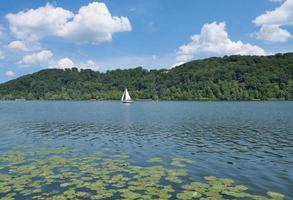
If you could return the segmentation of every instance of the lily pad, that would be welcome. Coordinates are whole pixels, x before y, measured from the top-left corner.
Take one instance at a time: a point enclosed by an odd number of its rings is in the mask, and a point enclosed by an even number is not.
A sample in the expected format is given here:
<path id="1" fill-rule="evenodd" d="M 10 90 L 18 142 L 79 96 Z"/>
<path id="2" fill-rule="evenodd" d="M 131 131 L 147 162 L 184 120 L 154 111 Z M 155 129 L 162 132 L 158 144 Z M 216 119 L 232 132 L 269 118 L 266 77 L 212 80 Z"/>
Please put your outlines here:
<path id="1" fill-rule="evenodd" d="M 146 166 L 135 165 L 129 161 L 129 157 L 126 153 L 120 152 L 116 154 L 111 151 L 89 154 L 63 148 L 58 148 L 54 149 L 47 149 L 36 151 L 12 151 L 0 157 L 0 199 L 14 199 L 15 196 L 19 199 L 40 199 L 38 200 L 71 199 L 150 199 L 207 199 L 212 200 L 217 199 L 229 199 L 282 200 L 286 197 L 282 194 L 274 192 L 268 192 L 266 196 L 247 193 L 248 188 L 243 185 L 235 185 L 233 180 L 224 178 L 220 178 L 213 176 L 207 176 L 203 182 L 196 182 L 189 173 L 187 166 L 193 161 L 183 158 L 175 158 L 161 166 L 163 160 L 159 157 L 154 157 L 148 160 Z"/>

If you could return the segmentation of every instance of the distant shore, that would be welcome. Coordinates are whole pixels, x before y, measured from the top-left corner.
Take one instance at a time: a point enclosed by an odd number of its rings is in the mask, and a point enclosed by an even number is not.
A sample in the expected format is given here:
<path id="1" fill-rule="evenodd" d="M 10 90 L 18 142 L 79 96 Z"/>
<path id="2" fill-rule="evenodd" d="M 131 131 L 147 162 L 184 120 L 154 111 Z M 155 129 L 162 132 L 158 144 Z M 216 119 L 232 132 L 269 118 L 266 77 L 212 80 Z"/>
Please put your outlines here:
<path id="1" fill-rule="evenodd" d="M 291 100 L 293 100 L 293 53 L 286 53 L 269 56 L 241 56 L 237 55 L 218 58 L 212 58 L 201 60 L 197 60 L 169 69 L 159 69 L 149 70 L 139 67 L 128 69 L 120 69 L 104 72 L 93 71 L 88 69 L 85 70 L 76 68 L 66 69 L 47 69 L 31 74 L 23 76 L 0 85 L 0 99 L 36 99 L 85 100 L 94 99 L 109 100 L 120 100 L 126 87 L 132 99 L 138 99 L 181 100 L 212 101 L 217 101 L 221 100 L 228 101 Z"/>
<path id="2" fill-rule="evenodd" d="M 267 102 L 271 101 L 282 102 L 293 102 L 293 100 L 277 99 L 269 99 L 263 100 L 259 99 L 247 100 L 211 100 L 207 99 L 203 100 L 184 100 L 180 99 L 176 100 L 172 99 L 173 100 L 164 99 L 160 100 L 144 99 L 134 99 L 134 102 L 167 102 L 165 101 L 172 102 L 176 102 L 180 101 L 185 102 Z M 122 100 L 112 99 L 14 99 L 16 100 L 10 99 L 0 99 L 0 101 L 13 101 L 17 102 L 32 101 L 73 101 L 86 101 L 90 102 L 103 101 L 115 101 L 119 102 Z"/>

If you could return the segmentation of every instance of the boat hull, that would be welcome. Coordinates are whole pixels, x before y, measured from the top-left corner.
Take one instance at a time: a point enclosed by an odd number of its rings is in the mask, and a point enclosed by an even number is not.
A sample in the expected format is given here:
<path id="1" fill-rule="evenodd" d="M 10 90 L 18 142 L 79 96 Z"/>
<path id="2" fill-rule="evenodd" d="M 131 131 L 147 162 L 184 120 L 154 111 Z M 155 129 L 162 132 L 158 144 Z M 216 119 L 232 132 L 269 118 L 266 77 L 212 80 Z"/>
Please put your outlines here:
<path id="1" fill-rule="evenodd" d="M 122 101 L 122 103 L 133 103 L 133 101 L 131 100 L 126 100 Z"/>

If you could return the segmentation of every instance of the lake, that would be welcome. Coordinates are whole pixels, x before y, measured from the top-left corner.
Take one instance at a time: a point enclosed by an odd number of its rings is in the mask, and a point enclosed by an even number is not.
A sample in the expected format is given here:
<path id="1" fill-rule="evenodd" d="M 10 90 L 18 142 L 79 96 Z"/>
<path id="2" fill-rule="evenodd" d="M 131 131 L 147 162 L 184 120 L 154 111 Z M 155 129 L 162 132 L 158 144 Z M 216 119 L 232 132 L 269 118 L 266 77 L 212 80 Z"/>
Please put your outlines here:
<path id="1" fill-rule="evenodd" d="M 228 197 L 248 199 L 256 199 L 262 196 L 278 199 L 282 193 L 288 199 L 293 199 L 292 191 L 293 185 L 293 102 L 163 102 L 136 102 L 130 105 L 123 104 L 118 101 L 0 101 L 0 198 L 4 196 L 8 199 L 41 198 L 53 196 L 58 197 L 64 196 L 83 199 L 114 199 L 118 198 L 133 199 L 141 198 L 146 199 L 160 198 L 165 199 L 188 199 L 204 197 L 212 197 L 219 199 Z M 269 191 L 277 192 L 268 194 Z"/>

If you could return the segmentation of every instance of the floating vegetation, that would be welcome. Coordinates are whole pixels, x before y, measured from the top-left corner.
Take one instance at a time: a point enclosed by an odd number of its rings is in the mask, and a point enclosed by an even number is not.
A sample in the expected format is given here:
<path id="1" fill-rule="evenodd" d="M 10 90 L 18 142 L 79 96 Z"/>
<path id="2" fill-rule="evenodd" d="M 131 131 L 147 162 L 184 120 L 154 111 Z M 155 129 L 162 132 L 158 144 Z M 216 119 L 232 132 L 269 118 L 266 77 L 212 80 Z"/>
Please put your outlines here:
<path id="1" fill-rule="evenodd" d="M 147 162 L 152 163 L 162 163 L 163 162 L 162 158 L 158 157 L 154 157 L 148 160 L 147 161 Z"/>
<path id="2" fill-rule="evenodd" d="M 186 164 L 191 164 L 192 162 L 191 160 L 183 158 L 176 158 L 172 159 L 171 165 L 178 167 L 182 167 L 184 168 L 188 165 Z"/>
<path id="3" fill-rule="evenodd" d="M 19 199 L 57 200 L 70 199 L 146 199 L 173 199 L 190 200 L 194 199 L 209 200 L 234 199 L 244 199 L 267 200 L 267 199 L 280 200 L 284 199 L 284 195 L 274 192 L 268 192 L 266 196 L 261 196 L 247 192 L 248 188 L 243 185 L 235 185 L 232 180 L 219 178 L 212 176 L 204 177 L 205 182 L 197 182 L 188 175 L 187 167 L 193 161 L 183 158 L 175 158 L 171 160 L 169 167 L 162 166 L 163 160 L 159 157 L 155 157 L 148 160 L 148 163 L 152 166 L 141 166 L 135 165 L 128 161 L 128 155 L 124 153 L 105 155 L 101 151 L 90 155 L 67 150 L 63 148 L 52 149 L 26 152 L 18 151 L 10 152 L 0 157 L 0 198 L 4 200 Z"/>

